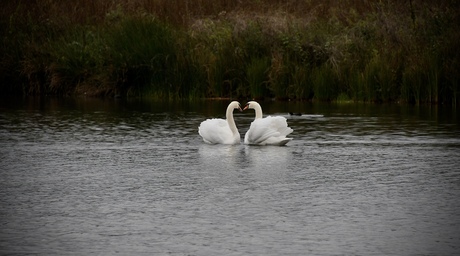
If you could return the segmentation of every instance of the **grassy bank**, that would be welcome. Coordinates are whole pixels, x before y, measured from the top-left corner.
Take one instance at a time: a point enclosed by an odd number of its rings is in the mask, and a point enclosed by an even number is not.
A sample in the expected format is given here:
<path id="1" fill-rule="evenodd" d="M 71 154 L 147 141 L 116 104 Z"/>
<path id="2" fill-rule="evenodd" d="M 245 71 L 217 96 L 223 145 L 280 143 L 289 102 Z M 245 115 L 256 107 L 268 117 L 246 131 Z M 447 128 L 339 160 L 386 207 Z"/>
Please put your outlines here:
<path id="1" fill-rule="evenodd" d="M 406 1 L 362 1 L 355 0 L 333 1 L 283 1 L 279 0 L 253 1 L 197 1 L 139 0 L 135 1 L 85 0 L 68 1 L 56 0 L 34 1 L 10 1 L 5 1 L 0 17 L 2 40 L 0 70 L 1 94 L 49 94 L 64 95 L 83 94 L 97 96 L 142 96 L 164 98 L 192 98 L 215 97 L 268 98 L 306 100 L 366 101 L 371 102 L 449 103 L 456 105 L 459 99 L 460 55 L 458 44 L 460 40 L 460 4 L 455 0 L 433 1 L 410 0 Z"/>

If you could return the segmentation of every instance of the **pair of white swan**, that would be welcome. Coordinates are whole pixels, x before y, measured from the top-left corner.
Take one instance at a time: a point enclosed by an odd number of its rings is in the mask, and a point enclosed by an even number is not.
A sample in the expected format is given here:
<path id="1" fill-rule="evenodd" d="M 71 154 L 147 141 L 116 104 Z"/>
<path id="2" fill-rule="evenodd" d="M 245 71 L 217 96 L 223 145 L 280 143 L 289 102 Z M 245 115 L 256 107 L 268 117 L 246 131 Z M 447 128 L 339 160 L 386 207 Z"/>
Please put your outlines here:
<path id="1" fill-rule="evenodd" d="M 263 119 L 262 108 L 256 101 L 249 101 L 242 110 L 240 103 L 235 100 L 228 105 L 226 112 L 226 120 L 213 118 L 214 119 L 207 119 L 200 124 L 198 131 L 204 142 L 211 144 L 240 144 L 240 136 L 233 117 L 233 113 L 234 109 L 238 109 L 241 111 L 248 109 L 255 109 L 255 120 L 251 123 L 250 128 L 245 134 L 244 143 L 252 145 L 275 145 L 282 146 L 289 142 L 293 138 L 286 138 L 287 135 L 293 132 L 292 128 L 288 127 L 286 118 L 279 116 L 269 116 Z"/>

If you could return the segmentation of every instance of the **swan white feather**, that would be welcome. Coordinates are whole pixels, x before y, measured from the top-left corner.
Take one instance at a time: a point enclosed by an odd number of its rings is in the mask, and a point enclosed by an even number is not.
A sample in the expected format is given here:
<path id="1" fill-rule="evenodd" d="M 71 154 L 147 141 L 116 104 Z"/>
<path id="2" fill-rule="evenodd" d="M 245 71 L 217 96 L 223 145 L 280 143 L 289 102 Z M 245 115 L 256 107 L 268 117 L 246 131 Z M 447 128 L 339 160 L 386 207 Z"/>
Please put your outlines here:
<path id="1" fill-rule="evenodd" d="M 276 145 L 281 146 L 286 144 L 293 139 L 285 137 L 294 131 L 292 128 L 288 127 L 287 121 L 285 117 L 277 116 L 268 116 L 263 118 L 262 108 L 258 103 L 254 101 L 249 101 L 246 105 L 244 109 L 255 109 L 255 120 L 251 123 L 250 128 L 245 134 L 244 143 L 254 145 Z"/>
<path id="2" fill-rule="evenodd" d="M 208 119 L 202 122 L 198 128 L 199 135 L 203 138 L 203 141 L 209 144 L 236 144 L 240 143 L 241 139 L 240 135 L 237 128 L 233 117 L 233 113 L 234 109 L 238 109 L 242 111 L 240 103 L 236 101 L 232 101 L 228 106 L 226 112 L 226 120 L 216 118 Z"/>

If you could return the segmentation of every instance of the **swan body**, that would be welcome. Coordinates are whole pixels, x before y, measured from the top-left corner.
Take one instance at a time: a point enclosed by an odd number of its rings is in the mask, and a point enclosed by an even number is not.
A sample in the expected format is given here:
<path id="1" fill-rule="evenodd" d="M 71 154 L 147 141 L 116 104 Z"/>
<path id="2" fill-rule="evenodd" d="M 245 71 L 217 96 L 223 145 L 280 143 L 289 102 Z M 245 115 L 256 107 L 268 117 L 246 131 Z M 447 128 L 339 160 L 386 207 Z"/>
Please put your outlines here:
<path id="1" fill-rule="evenodd" d="M 258 103 L 254 101 L 249 101 L 244 108 L 244 110 L 249 109 L 255 109 L 255 120 L 251 124 L 249 130 L 245 133 L 244 143 L 252 145 L 276 145 L 281 146 L 286 144 L 293 139 L 285 137 L 294 131 L 292 128 L 288 127 L 287 121 L 285 117 L 277 116 L 270 116 L 263 118 L 262 109 Z"/>
<path id="2" fill-rule="evenodd" d="M 199 135 L 203 138 L 204 142 L 211 144 L 236 144 L 240 143 L 241 138 L 237 128 L 233 117 L 233 113 L 234 109 L 238 109 L 242 111 L 240 103 L 236 101 L 232 101 L 228 106 L 226 112 L 226 120 L 222 119 L 212 118 L 214 119 L 208 119 L 202 122 L 198 128 Z"/>

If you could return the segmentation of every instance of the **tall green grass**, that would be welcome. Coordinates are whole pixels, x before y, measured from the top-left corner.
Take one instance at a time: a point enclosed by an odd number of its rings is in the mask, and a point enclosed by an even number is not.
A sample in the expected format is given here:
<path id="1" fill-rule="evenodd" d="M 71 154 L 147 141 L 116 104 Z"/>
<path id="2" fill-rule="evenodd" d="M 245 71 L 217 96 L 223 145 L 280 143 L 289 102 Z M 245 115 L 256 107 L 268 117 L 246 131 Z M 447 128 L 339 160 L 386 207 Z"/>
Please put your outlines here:
<path id="1" fill-rule="evenodd" d="M 0 12 L 0 32 L 2 36 L 0 55 L 0 91 L 4 94 L 37 94 L 113 96 L 172 98 L 197 98 L 216 97 L 267 98 L 322 101 L 347 100 L 375 102 L 444 103 L 456 104 L 459 98 L 459 75 L 460 5 L 455 1 L 446 0 L 435 2 L 416 0 L 407 2 L 393 1 L 288 1 L 275 0 L 259 1 L 191 1 L 143 0 L 114 2 L 109 0 L 45 1 L 30 2 L 7 0 Z"/>
<path id="2" fill-rule="evenodd" d="M 268 81 L 268 71 L 270 67 L 270 60 L 267 58 L 253 58 L 248 64 L 246 68 L 246 75 L 248 83 L 250 90 L 250 95 L 254 98 L 262 98 L 270 94 L 267 87 Z"/>

